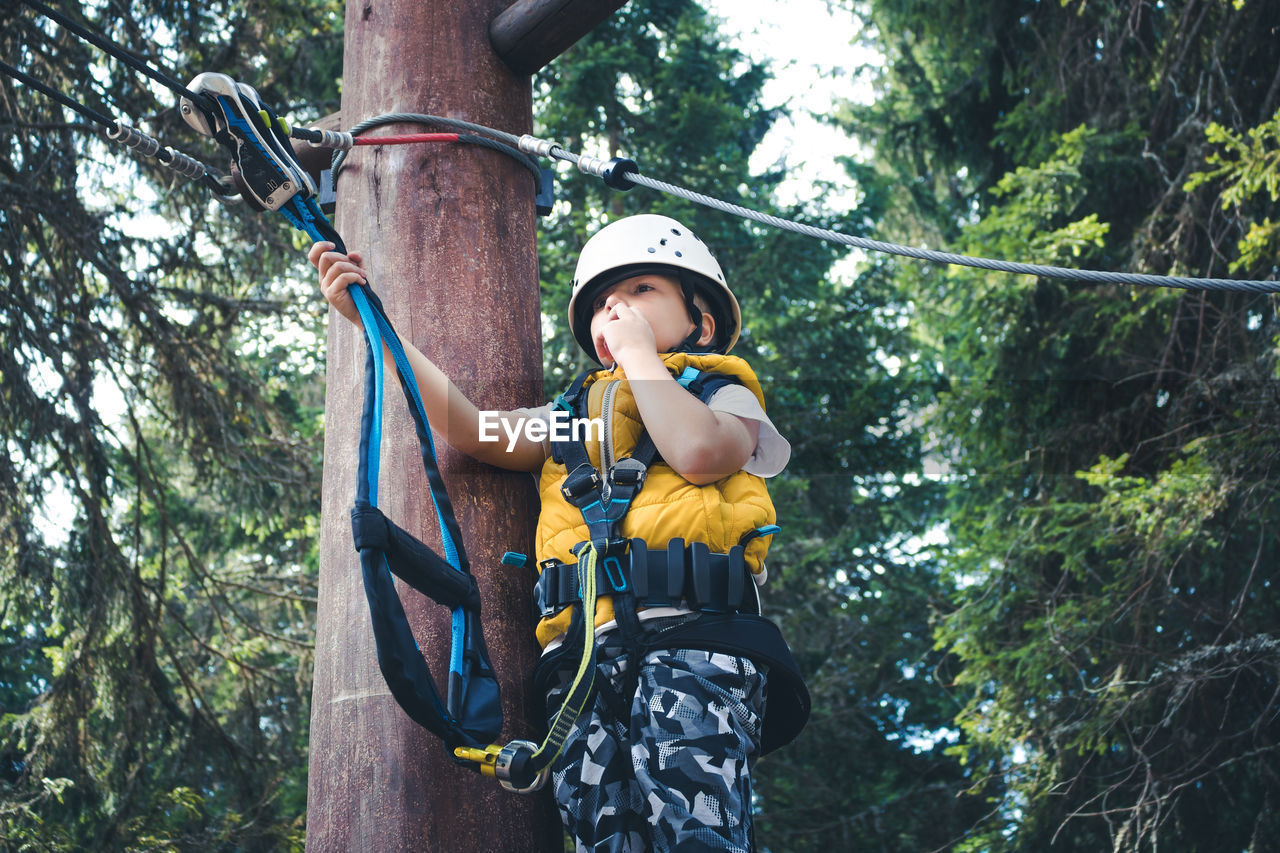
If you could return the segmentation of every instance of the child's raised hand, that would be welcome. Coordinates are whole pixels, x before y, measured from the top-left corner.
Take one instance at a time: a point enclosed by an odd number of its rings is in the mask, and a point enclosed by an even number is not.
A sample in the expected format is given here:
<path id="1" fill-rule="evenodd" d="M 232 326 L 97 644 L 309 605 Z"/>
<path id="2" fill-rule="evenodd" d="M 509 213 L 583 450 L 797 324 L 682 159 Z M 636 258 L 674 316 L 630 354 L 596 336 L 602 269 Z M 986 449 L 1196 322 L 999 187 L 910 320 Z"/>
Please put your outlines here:
<path id="1" fill-rule="evenodd" d="M 353 284 L 367 284 L 368 274 L 362 267 L 363 257 L 354 251 L 344 255 L 336 251 L 334 244 L 327 242 L 316 242 L 308 253 L 308 260 L 318 269 L 321 291 L 325 298 L 339 314 L 358 326 L 362 325 L 358 310 L 347 289 Z"/>
<path id="2" fill-rule="evenodd" d="M 610 316 L 601 328 L 595 342 L 598 355 L 603 363 L 623 363 L 633 353 L 656 353 L 657 347 L 656 341 L 652 328 L 644 315 L 622 302 L 618 302 L 610 307 Z"/>

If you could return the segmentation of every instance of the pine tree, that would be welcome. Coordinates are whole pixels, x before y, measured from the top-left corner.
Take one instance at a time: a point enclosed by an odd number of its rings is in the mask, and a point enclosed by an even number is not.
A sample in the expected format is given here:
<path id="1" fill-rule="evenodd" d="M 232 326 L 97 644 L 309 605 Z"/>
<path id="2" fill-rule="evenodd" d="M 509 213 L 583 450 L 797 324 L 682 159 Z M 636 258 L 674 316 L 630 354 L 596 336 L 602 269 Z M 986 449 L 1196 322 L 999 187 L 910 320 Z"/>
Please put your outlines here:
<path id="1" fill-rule="evenodd" d="M 1251 293 L 1088 286 L 962 270 L 909 267 L 897 277 L 915 298 L 914 326 L 949 383 L 929 418 L 955 474 L 948 507 L 948 571 L 962 592 L 938 621 L 936 639 L 959 659 L 953 674 L 968 765 L 1008 791 L 963 850 L 1263 850 L 1274 836 L 1277 654 L 1273 627 L 1276 598 L 1266 568 L 1275 563 L 1275 297 Z M 875 106 L 847 111 L 850 124 L 877 144 L 876 168 L 899 188 L 886 231 L 940 241 L 973 254 L 1118 270 L 1274 279 L 1275 152 L 1277 14 L 1268 4 L 1187 2 L 1099 4 L 1005 1 L 988 4 L 873 2 L 866 7 L 887 55 Z"/>
<path id="2" fill-rule="evenodd" d="M 300 844 L 303 807 L 321 403 L 315 299 L 288 271 L 300 257 L 286 230 L 240 206 L 223 208 L 201 189 L 113 147 L 95 126 L 6 76 L 0 100 L 7 142 L 0 154 L 0 432 L 6 445 L 0 463 L 0 836 L 6 849 L 286 849 Z M 275 104 L 332 96 L 341 42 L 338 4 L 324 2 L 218 7 L 204 3 L 93 3 L 69 12 L 180 80 L 214 69 L 250 81 Z M 213 150 L 178 118 L 174 97 L 17 3 L 4 6 L 0 53 L 35 78 L 107 115 L 137 121 L 145 132 L 207 160 Z"/>

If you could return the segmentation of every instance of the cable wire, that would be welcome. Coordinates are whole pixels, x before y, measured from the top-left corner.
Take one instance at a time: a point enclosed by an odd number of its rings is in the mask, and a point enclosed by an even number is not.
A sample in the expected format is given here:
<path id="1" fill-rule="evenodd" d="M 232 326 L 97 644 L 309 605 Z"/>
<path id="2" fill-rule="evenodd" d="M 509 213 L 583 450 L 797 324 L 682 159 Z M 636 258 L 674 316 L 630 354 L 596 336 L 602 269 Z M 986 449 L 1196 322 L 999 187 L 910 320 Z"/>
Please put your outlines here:
<path id="1" fill-rule="evenodd" d="M 163 165 L 189 179 L 201 181 L 224 200 L 237 194 L 234 189 L 222 183 L 222 174 L 215 169 L 185 154 L 163 144 L 122 120 L 110 118 L 94 109 L 67 96 L 7 63 L 0 60 L 0 71 L 104 128 L 107 137 L 131 148 L 142 155 L 152 157 Z"/>
<path id="2" fill-rule="evenodd" d="M 109 131 L 117 129 L 117 122 L 92 108 L 66 96 L 56 90 L 5 62 L 0 61 L 0 70 L 27 86 L 41 93 L 62 105 L 71 109 L 91 121 L 101 125 Z"/>
<path id="3" fill-rule="evenodd" d="M 94 45 L 174 92 L 188 98 L 206 109 L 210 109 L 212 105 L 206 96 L 192 92 L 178 81 L 155 69 L 143 59 L 133 54 L 115 42 L 86 28 L 57 10 L 37 0 L 21 0 L 28 6 L 61 25 L 83 40 Z"/>
<path id="4" fill-rule="evenodd" d="M 1189 277 L 1088 270 L 975 257 L 868 239 L 792 221 L 741 206 L 634 172 L 619 171 L 613 178 L 679 197 L 694 203 L 770 226 L 813 238 L 874 252 L 909 257 L 937 264 L 956 265 L 1008 273 L 1038 276 L 1077 282 L 1149 286 L 1172 288 L 1270 293 L 1280 292 L 1280 281 Z M 581 156 L 567 150 L 556 143 L 525 136 L 519 143 L 522 151 L 567 161 L 586 173 L 605 178 L 605 170 L 617 161 Z"/>
<path id="5" fill-rule="evenodd" d="M 394 112 L 363 120 L 346 131 L 354 136 L 379 126 L 404 123 L 438 125 L 469 133 L 459 133 L 459 141 L 480 145 L 510 156 L 531 172 L 537 187 L 541 182 L 541 172 L 536 162 L 519 149 L 520 137 L 503 131 L 458 119 L 407 112 Z M 333 155 L 331 167 L 335 183 L 349 152 L 340 150 Z"/>
<path id="6" fill-rule="evenodd" d="M 631 162 L 631 168 L 609 176 L 604 171 L 619 161 L 579 156 L 552 142 L 513 134 L 461 120 L 415 113 L 397 112 L 366 119 L 347 131 L 353 136 L 377 126 L 395 123 L 430 123 L 467 131 L 480 135 L 459 135 L 459 140 L 487 147 L 513 157 L 532 172 L 536 185 L 542 184 L 539 166 L 526 155 L 530 152 L 572 163 L 586 173 L 605 178 L 611 185 L 625 189 L 623 182 L 642 186 L 684 199 L 694 203 L 797 234 L 874 252 L 909 257 L 937 264 L 953 265 L 1078 282 L 1263 293 L 1280 292 L 1280 281 L 1213 278 L 1110 272 L 982 258 L 868 239 L 808 225 L 757 211 L 640 174 Z M 112 41 L 89 30 L 38 0 L 21 1 L 166 87 L 207 108 L 207 96 L 193 92 Z M 0 62 L 0 69 L 93 120 L 118 131 L 117 123 L 83 105 L 69 100 L 9 65 Z M 348 153 L 336 150 L 331 165 L 335 182 Z"/>
<path id="7" fill-rule="evenodd" d="M 1015 274 L 1023 274 L 1079 282 L 1121 284 L 1207 290 L 1230 290 L 1254 292 L 1280 292 L 1280 281 L 1228 279 L 1113 272 L 1024 263 L 970 256 L 867 239 L 798 223 L 736 205 L 638 174 L 625 174 L 624 178 L 636 184 L 680 197 L 698 204 L 802 235 L 876 252 L 910 257 L 938 264 L 957 265 Z"/>

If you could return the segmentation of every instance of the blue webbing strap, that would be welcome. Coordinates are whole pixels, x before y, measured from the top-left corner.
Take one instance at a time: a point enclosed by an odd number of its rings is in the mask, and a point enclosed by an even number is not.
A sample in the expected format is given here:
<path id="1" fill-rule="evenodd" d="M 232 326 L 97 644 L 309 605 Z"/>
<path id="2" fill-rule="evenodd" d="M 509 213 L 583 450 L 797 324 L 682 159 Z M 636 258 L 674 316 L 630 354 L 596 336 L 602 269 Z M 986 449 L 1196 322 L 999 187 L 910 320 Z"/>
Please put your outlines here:
<path id="1" fill-rule="evenodd" d="M 437 464 L 433 441 L 418 387 L 401 342 L 379 305 L 376 314 L 376 327 L 392 355 L 403 390 L 410 405 L 422 455 L 423 466 L 428 478 L 432 500 L 440 526 L 442 543 L 447 561 L 458 571 L 470 572 L 455 516 Z M 449 713 L 458 717 L 463 711 L 463 694 L 468 678 L 465 650 L 477 642 L 473 635 L 479 634 L 474 615 L 463 608 L 457 607 L 452 610 L 450 666 L 450 680 L 447 691 Z"/>
<path id="2" fill-rule="evenodd" d="M 483 639 L 477 607 L 453 606 L 447 699 L 443 702 L 415 639 L 392 580 L 393 572 L 430 597 L 429 572 L 394 562 L 404 558 L 403 550 L 362 546 L 360 554 L 364 585 L 371 611 L 379 664 L 394 697 L 411 718 L 444 740 L 452 756 L 454 747 L 491 743 L 500 733 L 502 722 L 498 686 Z M 416 380 L 402 345 L 374 292 L 359 284 L 349 289 L 362 321 L 366 346 L 365 397 L 362 415 L 356 502 L 353 518 L 377 511 L 384 391 L 383 344 L 390 351 L 415 427 L 447 563 L 454 570 L 470 575 L 459 527 L 436 459 L 434 444 Z M 332 242 L 343 253 L 346 246 L 313 200 L 296 196 L 279 210 L 292 225 L 316 240 Z M 414 539 L 413 544 L 426 551 L 431 551 Z"/>

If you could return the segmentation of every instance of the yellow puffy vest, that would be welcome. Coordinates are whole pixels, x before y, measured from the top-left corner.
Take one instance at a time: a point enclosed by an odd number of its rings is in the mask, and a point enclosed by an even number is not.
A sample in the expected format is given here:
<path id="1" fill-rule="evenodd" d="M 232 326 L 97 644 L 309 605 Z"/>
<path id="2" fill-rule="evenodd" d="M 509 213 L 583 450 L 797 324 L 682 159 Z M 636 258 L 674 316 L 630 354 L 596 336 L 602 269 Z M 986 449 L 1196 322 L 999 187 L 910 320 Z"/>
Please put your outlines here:
<path id="1" fill-rule="evenodd" d="M 655 460 L 621 525 L 621 536 L 643 539 L 651 549 L 661 549 L 673 538 L 702 542 L 714 553 L 727 553 L 745 534 L 776 521 L 775 511 L 763 478 L 740 470 L 718 481 L 700 486 L 688 482 L 660 459 Z M 541 511 L 536 532 L 536 553 L 539 563 L 552 557 L 569 564 L 577 560 L 570 549 L 589 538 L 587 526 L 578 508 L 568 502 L 559 490 L 568 473 L 564 465 L 549 457 L 543 465 L 540 480 Z M 589 418 L 605 418 L 604 403 L 607 390 L 611 400 L 607 419 L 611 434 L 607 437 L 614 461 L 630 454 L 644 427 L 623 370 L 596 370 L 584 383 Z M 745 361 L 732 355 L 673 353 L 661 356 L 668 370 L 678 378 L 687 367 L 737 377 L 765 406 L 760 383 Z M 535 635 L 543 647 L 569 629 L 572 607 L 540 621 Z M 745 546 L 745 562 L 754 574 L 761 572 L 770 536 L 757 536 Z M 615 618 L 611 596 L 600 596 L 594 624 L 598 627 Z M 600 443 L 591 439 L 585 443 L 591 464 L 601 471 Z"/>

